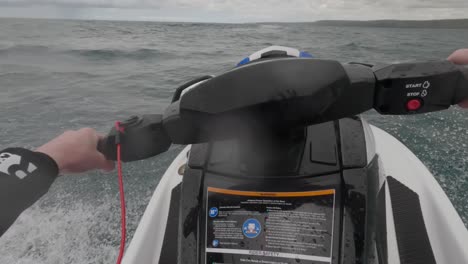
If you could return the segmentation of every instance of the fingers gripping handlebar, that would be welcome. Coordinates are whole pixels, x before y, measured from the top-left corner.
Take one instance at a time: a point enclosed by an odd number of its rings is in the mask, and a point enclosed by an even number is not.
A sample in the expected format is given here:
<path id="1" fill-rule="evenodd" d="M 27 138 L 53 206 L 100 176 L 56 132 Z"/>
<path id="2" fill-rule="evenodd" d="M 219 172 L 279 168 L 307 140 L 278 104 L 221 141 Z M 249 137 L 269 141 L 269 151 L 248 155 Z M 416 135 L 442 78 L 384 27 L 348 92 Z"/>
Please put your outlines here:
<path id="1" fill-rule="evenodd" d="M 225 138 L 263 129 L 289 129 L 296 126 L 304 126 L 338 119 L 359 114 L 373 108 L 382 114 L 396 114 L 400 115 L 431 112 L 446 109 L 468 97 L 468 67 L 455 65 L 447 61 L 420 63 L 406 63 L 376 67 L 363 64 L 341 64 L 335 61 L 311 59 L 285 58 L 253 63 L 234 69 L 216 77 L 203 77 L 198 84 L 192 82 L 178 90 L 178 95 L 163 115 L 148 115 L 141 118 L 132 118 L 121 124 L 125 132 L 111 131 L 108 137 L 100 142 L 99 149 L 108 159 L 115 160 L 115 145 L 117 140 L 122 144 L 123 162 L 144 159 L 166 151 L 171 143 L 180 144 L 190 144 Z"/>
<path id="2" fill-rule="evenodd" d="M 171 144 L 171 141 L 164 129 L 161 115 L 144 115 L 141 117 L 132 117 L 125 121 L 120 123 L 121 130 L 119 132 L 114 126 L 107 136 L 99 141 L 97 147 L 99 151 L 105 155 L 108 160 L 117 160 L 117 154 L 116 145 L 121 144 L 121 159 L 125 162 L 140 160 L 155 156 L 168 150 Z"/>

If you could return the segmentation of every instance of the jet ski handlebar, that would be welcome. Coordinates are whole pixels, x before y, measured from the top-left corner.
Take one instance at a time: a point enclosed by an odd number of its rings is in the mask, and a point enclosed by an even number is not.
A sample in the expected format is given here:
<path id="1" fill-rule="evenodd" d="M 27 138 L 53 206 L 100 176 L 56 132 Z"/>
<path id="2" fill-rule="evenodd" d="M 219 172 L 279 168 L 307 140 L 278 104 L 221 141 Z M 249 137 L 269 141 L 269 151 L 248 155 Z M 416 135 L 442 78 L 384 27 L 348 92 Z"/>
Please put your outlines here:
<path id="1" fill-rule="evenodd" d="M 177 89 L 177 94 L 163 115 L 150 115 L 139 118 L 133 118 L 122 123 L 125 132 L 118 132 L 114 128 L 106 139 L 99 143 L 98 149 L 109 159 L 115 160 L 115 144 L 117 138 L 122 146 L 122 161 L 131 161 L 147 158 L 166 151 L 171 143 L 180 144 L 191 144 L 232 137 L 256 131 L 271 130 L 283 130 L 335 120 L 346 117 L 357 115 L 373 108 L 383 115 L 402 115 L 424 113 L 443 110 L 461 102 L 468 97 L 468 67 L 454 64 L 448 61 L 439 61 L 419 63 L 402 63 L 390 65 L 376 66 L 355 63 L 343 64 L 336 61 L 298 58 L 283 58 L 255 62 L 234 69 L 215 77 L 204 76 L 197 82 L 191 82 Z"/>

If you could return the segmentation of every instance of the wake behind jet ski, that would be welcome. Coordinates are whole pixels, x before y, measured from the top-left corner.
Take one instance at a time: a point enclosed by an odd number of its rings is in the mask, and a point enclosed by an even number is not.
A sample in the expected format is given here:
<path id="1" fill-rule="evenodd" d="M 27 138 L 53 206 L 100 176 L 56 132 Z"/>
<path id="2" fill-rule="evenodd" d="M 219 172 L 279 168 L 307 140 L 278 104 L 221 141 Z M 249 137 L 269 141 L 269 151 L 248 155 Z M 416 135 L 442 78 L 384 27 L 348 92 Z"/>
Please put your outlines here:
<path id="1" fill-rule="evenodd" d="M 421 161 L 400 142 L 385 132 L 368 124 L 358 115 L 372 108 L 385 115 L 409 115 L 444 110 L 468 97 L 468 68 L 455 65 L 447 61 L 399 64 L 375 67 L 367 64 L 343 64 L 335 61 L 315 59 L 309 55 L 290 48 L 270 47 L 243 60 L 237 68 L 215 77 L 206 76 L 183 85 L 176 92 L 173 101 L 164 114 L 135 117 L 120 124 L 122 129 L 113 129 L 98 148 L 110 159 L 116 159 L 116 143 L 121 144 L 122 160 L 129 161 L 144 159 L 164 152 L 173 144 L 189 144 L 172 163 L 158 185 L 124 258 L 123 263 L 314 263 L 468 263 L 468 232 L 453 206 L 437 182 Z"/>

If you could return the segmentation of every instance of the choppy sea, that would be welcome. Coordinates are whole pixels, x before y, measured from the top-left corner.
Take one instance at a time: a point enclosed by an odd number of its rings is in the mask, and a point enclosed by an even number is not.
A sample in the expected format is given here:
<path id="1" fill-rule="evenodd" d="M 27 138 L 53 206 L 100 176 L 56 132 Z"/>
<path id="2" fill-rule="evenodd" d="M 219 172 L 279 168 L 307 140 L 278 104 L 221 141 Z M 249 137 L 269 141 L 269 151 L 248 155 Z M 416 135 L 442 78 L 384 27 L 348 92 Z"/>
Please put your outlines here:
<path id="1" fill-rule="evenodd" d="M 349 62 L 386 63 L 443 59 L 456 49 L 468 46 L 468 30 L 338 27 L 316 26 L 309 24 L 211 24 L 87 21 L 0 19 L 0 148 L 15 146 L 34 148 L 68 129 L 76 129 L 87 126 L 107 133 L 115 120 L 121 120 L 131 115 L 160 112 L 167 106 L 176 87 L 194 77 L 207 74 L 216 74 L 232 68 L 240 60 L 253 52 L 270 45 L 285 45 L 308 51 L 317 57 Z M 22 214 L 15 224 L 0 240 L 0 263 L 40 264 L 69 263 L 112 263 L 116 259 L 120 237 L 120 212 L 117 181 L 114 173 L 91 172 L 83 175 L 68 175 L 58 178 L 48 193 L 38 202 Z M 382 128 L 404 142 L 430 169 L 453 203 L 464 222 L 468 223 L 468 112 L 456 107 L 448 111 L 415 116 L 379 116 L 373 111 L 363 114 L 371 123 Z M 162 156 L 124 165 L 127 204 L 129 240 L 133 234 L 149 200 L 163 173 L 181 148 L 176 146 Z"/>

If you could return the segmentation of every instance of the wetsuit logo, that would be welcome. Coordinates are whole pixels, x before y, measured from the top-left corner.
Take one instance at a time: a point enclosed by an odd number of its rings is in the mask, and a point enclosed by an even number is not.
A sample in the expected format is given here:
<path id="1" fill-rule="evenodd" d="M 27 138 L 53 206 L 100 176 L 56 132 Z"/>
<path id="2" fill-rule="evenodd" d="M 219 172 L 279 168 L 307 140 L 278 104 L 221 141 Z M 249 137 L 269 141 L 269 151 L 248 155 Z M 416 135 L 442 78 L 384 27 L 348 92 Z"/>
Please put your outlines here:
<path id="1" fill-rule="evenodd" d="M 35 171 L 37 168 L 34 164 L 30 163 L 27 163 L 27 168 L 25 168 L 26 164 L 22 163 L 21 160 L 21 156 L 5 152 L 4 153 L 0 153 L 0 172 L 1 172 L 8 175 L 12 175 L 17 177 L 21 179 L 25 178 L 29 174 Z"/>

